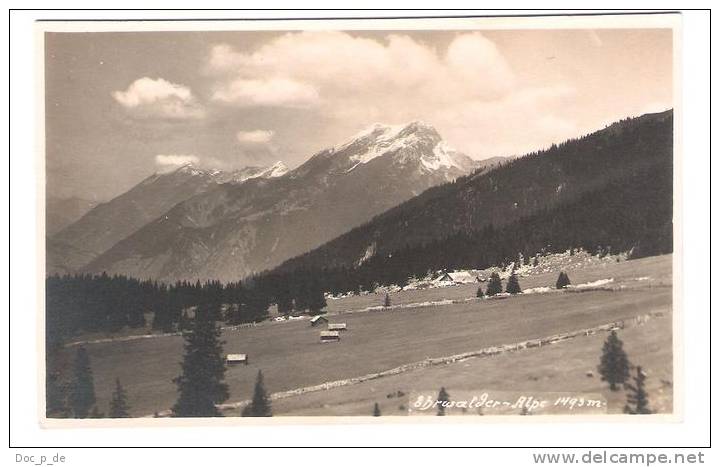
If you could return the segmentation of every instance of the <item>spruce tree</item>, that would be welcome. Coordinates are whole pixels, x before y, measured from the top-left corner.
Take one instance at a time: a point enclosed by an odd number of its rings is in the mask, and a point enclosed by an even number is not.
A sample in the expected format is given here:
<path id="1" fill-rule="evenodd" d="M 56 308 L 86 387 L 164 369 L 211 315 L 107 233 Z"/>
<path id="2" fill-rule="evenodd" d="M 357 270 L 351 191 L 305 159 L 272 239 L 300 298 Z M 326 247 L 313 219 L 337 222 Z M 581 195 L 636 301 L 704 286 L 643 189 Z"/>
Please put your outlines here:
<path id="1" fill-rule="evenodd" d="M 570 280 L 567 274 L 564 271 L 560 272 L 560 273 L 556 283 L 556 288 L 558 289 L 562 289 L 566 287 L 571 284 Z"/>
<path id="2" fill-rule="evenodd" d="M 478 298 L 482 298 L 484 297 L 484 293 L 481 286 L 478 286 L 478 288 L 476 292 L 476 297 Z"/>
<path id="3" fill-rule="evenodd" d="M 95 404 L 96 400 L 93 377 L 89 355 L 84 347 L 78 347 L 74 364 L 74 378 L 71 393 L 69 398 L 71 407 L 75 418 L 87 418 L 91 409 Z"/>
<path id="4" fill-rule="evenodd" d="M 118 378 L 116 378 L 116 387 L 114 392 L 113 392 L 110 404 L 109 418 L 129 418 L 129 407 L 127 401 L 127 395 Z"/>
<path id="5" fill-rule="evenodd" d="M 646 376 L 639 365 L 636 369 L 636 374 L 633 378 L 635 384 L 633 385 L 626 382 L 625 387 L 628 392 L 627 397 L 627 402 L 624 408 L 624 412 L 628 414 L 650 414 L 653 412 L 649 407 L 648 395 L 645 389 L 645 382 Z"/>
<path id="6" fill-rule="evenodd" d="M 66 418 L 72 415 L 67 405 L 67 384 L 63 379 L 60 368 L 62 364 L 60 358 L 62 347 L 59 343 L 55 344 L 49 343 L 46 349 L 46 416 L 49 418 Z"/>
<path id="7" fill-rule="evenodd" d="M 373 415 L 374 417 L 378 417 L 382 415 L 381 414 L 380 408 L 378 403 L 376 402 L 374 405 L 373 411 Z"/>
<path id="8" fill-rule="evenodd" d="M 497 294 L 502 292 L 502 285 L 500 277 L 497 272 L 493 272 L 491 276 L 485 293 L 489 296 L 493 296 Z"/>
<path id="9" fill-rule="evenodd" d="M 618 337 L 616 331 L 613 330 L 603 345 L 601 360 L 598 370 L 602 376 L 602 380 L 608 382 L 612 391 L 616 391 L 619 389 L 618 385 L 623 385 L 629 377 L 629 364 L 627 356 L 623 348 L 623 343 Z"/>
<path id="10" fill-rule="evenodd" d="M 391 306 L 391 299 L 388 293 L 386 293 L 384 301 L 384 307 L 386 307 L 386 308 Z"/>
<path id="11" fill-rule="evenodd" d="M 506 292 L 512 294 L 516 294 L 521 293 L 521 290 L 517 276 L 514 272 L 509 278 L 506 287 Z"/>
<path id="12" fill-rule="evenodd" d="M 277 299 L 277 309 L 279 314 L 284 315 L 288 315 L 292 313 L 294 309 L 294 305 L 293 300 L 288 291 L 283 290 L 283 292 L 287 292 L 287 294 L 283 293 L 283 295 L 279 295 Z"/>
<path id="13" fill-rule="evenodd" d="M 185 353 L 184 360 L 181 365 L 182 371 L 180 375 L 173 380 L 177 386 L 179 394 L 178 400 L 172 408 L 173 417 L 207 417 L 222 416 L 215 406 L 228 399 L 228 386 L 223 382 L 226 369 L 222 354 L 222 347 L 223 343 L 220 339 L 220 331 L 213 318 L 204 307 L 198 306 L 190 331 L 184 332 L 185 344 Z"/>
<path id="14" fill-rule="evenodd" d="M 438 405 L 437 416 L 446 416 L 445 409 L 445 404 L 450 403 L 449 395 L 443 386 L 440 391 L 437 398 Z"/>
<path id="15" fill-rule="evenodd" d="M 66 418 L 71 415 L 66 405 L 66 395 L 63 386 L 60 381 L 60 375 L 56 372 L 52 372 L 48 369 L 46 376 L 46 416 L 49 418 Z"/>
<path id="16" fill-rule="evenodd" d="M 264 378 L 261 370 L 259 370 L 257 376 L 252 401 L 242 412 L 242 416 L 247 417 L 272 417 L 271 404 L 264 385 Z"/>
<path id="17" fill-rule="evenodd" d="M 318 280 L 313 280 L 310 285 L 308 291 L 307 300 L 308 298 L 307 306 L 310 315 L 315 315 L 322 314 L 322 309 L 327 306 L 326 300 L 321 285 Z"/>
<path id="18" fill-rule="evenodd" d="M 191 328 L 192 324 L 192 320 L 189 317 L 187 310 L 183 310 L 181 314 L 180 319 L 178 325 L 180 331 L 185 331 Z"/>
<path id="19" fill-rule="evenodd" d="M 238 303 L 232 304 L 226 309 L 224 319 L 225 323 L 232 326 L 237 325 L 242 323 L 245 315 L 242 304 Z"/>

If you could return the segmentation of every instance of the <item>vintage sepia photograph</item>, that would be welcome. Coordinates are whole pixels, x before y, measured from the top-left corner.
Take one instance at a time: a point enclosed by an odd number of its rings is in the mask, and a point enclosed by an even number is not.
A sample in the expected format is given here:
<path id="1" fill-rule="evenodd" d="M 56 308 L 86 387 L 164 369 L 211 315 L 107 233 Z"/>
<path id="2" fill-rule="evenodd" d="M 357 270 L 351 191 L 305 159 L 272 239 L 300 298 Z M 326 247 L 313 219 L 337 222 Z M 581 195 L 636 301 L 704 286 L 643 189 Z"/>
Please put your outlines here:
<path id="1" fill-rule="evenodd" d="M 638 416 L 672 419 L 681 413 L 678 403 L 677 274 L 679 249 L 676 175 L 679 169 L 678 14 L 613 16 L 384 20 L 38 23 L 41 68 L 44 256 L 41 359 L 44 426 L 72 426 L 78 419 L 229 418 L 248 424 L 253 416 L 331 422 L 364 417 L 405 417 L 421 424 L 439 416 L 524 421 L 528 418 L 626 421 Z"/>

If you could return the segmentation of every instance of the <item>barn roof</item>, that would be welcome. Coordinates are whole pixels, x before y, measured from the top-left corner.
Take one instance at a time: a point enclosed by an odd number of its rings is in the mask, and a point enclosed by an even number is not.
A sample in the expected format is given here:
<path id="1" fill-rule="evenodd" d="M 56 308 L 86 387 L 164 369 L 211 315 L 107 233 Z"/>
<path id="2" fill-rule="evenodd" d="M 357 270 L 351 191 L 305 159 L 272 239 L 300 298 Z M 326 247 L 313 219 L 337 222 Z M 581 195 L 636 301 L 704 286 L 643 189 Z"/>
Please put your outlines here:
<path id="1" fill-rule="evenodd" d="M 320 333 L 320 337 L 339 337 L 339 332 L 337 331 L 321 331 Z"/>
<path id="2" fill-rule="evenodd" d="M 345 323 L 331 323 L 327 325 L 329 330 L 341 329 L 345 329 L 347 328 L 347 324 Z"/>
<path id="3" fill-rule="evenodd" d="M 323 320 L 327 321 L 327 319 L 325 316 L 319 315 L 320 316 L 315 316 L 309 320 L 313 323 L 314 323 L 322 319 Z"/>
<path id="4" fill-rule="evenodd" d="M 478 277 L 478 273 L 473 271 L 459 271 L 447 273 L 451 280 L 458 283 L 467 283 L 476 282 Z"/>
<path id="5" fill-rule="evenodd" d="M 247 359 L 247 354 L 229 354 L 226 356 L 226 360 L 231 361 L 243 361 Z"/>

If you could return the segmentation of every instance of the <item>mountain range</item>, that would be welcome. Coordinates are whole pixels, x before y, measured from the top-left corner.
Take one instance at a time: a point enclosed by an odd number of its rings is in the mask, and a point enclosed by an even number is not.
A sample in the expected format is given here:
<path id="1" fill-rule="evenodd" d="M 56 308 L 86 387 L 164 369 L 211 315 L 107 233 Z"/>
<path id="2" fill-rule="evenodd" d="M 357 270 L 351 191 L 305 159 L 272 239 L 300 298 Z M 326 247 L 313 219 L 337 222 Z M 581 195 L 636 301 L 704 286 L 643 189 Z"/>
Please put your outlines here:
<path id="1" fill-rule="evenodd" d="M 500 261 L 511 261 L 521 253 L 526 257 L 546 248 L 559 249 L 578 247 L 624 250 L 641 248 L 648 254 L 672 251 L 673 111 L 669 111 L 621 120 L 598 131 L 507 162 L 490 171 L 477 172 L 431 189 L 391 209 L 320 247 L 286 262 L 277 269 L 278 273 L 329 269 L 344 270 L 357 269 L 370 261 L 376 264 L 364 268 L 373 270 L 368 277 L 353 280 L 376 280 L 391 269 L 398 268 L 397 278 L 439 267 L 486 267 Z M 498 238 L 497 232 L 506 226 L 509 238 Z"/>
<path id="2" fill-rule="evenodd" d="M 81 219 L 47 239 L 48 272 L 107 272 L 166 281 L 204 279 L 237 280 L 259 271 L 272 268 L 291 258 L 313 249 L 432 187 L 471 173 L 482 173 L 499 164 L 503 158 L 478 161 L 451 149 L 431 125 L 418 121 L 396 126 L 376 124 L 340 145 L 318 152 L 291 172 L 281 162 L 269 167 L 250 167 L 229 173 L 216 170 L 202 170 L 189 164 L 169 173 L 152 175 L 122 195 L 89 211 Z"/>

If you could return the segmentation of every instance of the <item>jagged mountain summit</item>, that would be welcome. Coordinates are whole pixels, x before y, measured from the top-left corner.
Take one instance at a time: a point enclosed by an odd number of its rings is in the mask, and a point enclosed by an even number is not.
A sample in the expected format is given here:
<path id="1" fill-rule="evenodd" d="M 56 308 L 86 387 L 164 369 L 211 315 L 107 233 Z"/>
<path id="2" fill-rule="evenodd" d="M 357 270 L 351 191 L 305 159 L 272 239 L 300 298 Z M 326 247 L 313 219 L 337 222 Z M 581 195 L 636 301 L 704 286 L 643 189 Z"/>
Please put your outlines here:
<path id="1" fill-rule="evenodd" d="M 297 168 L 281 176 L 250 178 L 240 184 L 228 183 L 218 184 L 177 204 L 165 213 L 119 242 L 88 265 L 85 271 L 117 273 L 169 281 L 216 278 L 224 281 L 237 280 L 259 271 L 274 267 L 292 257 L 310 250 L 433 186 L 452 180 L 473 170 L 484 170 L 497 164 L 498 160 L 476 162 L 464 155 L 449 149 L 435 129 L 418 121 L 399 126 L 375 125 L 345 143 L 319 152 Z M 282 172 L 282 167 L 277 168 L 269 173 Z"/>
<path id="2" fill-rule="evenodd" d="M 167 172 L 154 173 L 123 194 L 105 203 L 98 204 L 78 220 L 47 239 L 47 273 L 61 273 L 77 271 L 121 240 L 155 219 L 180 202 L 207 191 L 221 183 L 240 183 L 253 178 L 272 178 L 281 176 L 287 172 L 287 168 L 281 161 L 269 167 L 249 167 L 232 172 L 204 169 L 192 164 L 187 164 Z"/>
<path id="3" fill-rule="evenodd" d="M 321 152 L 314 157 L 316 164 L 306 165 L 305 170 L 296 170 L 292 176 L 297 177 L 304 176 L 323 161 L 328 161 L 329 174 L 347 174 L 360 167 L 372 164 L 388 164 L 398 167 L 406 167 L 429 174 L 439 174 L 448 181 L 484 165 L 459 152 L 452 149 L 444 142 L 434 127 L 420 121 L 415 121 L 404 125 L 386 125 L 378 123 L 359 133 L 347 142 Z"/>
<path id="4" fill-rule="evenodd" d="M 273 178 L 280 177 L 288 173 L 289 169 L 281 160 L 270 166 L 266 167 L 262 166 L 250 166 L 230 172 L 221 172 L 216 175 L 216 179 L 221 182 L 237 183 L 241 183 L 254 178 Z"/>

